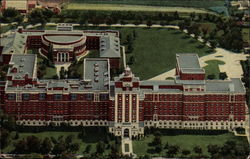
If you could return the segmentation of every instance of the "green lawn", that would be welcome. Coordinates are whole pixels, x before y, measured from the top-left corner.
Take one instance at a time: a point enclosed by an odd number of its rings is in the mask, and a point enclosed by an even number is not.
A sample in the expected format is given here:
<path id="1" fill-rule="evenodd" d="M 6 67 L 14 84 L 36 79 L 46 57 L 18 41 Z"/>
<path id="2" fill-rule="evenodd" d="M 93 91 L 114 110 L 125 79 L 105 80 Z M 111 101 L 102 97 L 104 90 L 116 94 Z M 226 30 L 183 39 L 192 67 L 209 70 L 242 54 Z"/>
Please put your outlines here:
<path id="1" fill-rule="evenodd" d="M 210 49 L 202 44 L 196 40 L 177 30 L 159 29 L 154 28 L 148 29 L 139 28 L 135 29 L 137 33 L 137 37 L 134 41 L 134 48 L 133 52 L 127 55 L 127 62 L 129 61 L 131 56 L 134 56 L 135 62 L 130 66 L 133 72 L 143 80 L 148 79 L 170 70 L 175 67 L 175 61 L 177 53 L 196 53 L 200 56 L 206 55 L 210 53 Z M 134 29 L 125 28 L 127 29 L 121 29 L 122 38 L 126 38 L 126 34 L 131 33 Z"/>
<path id="2" fill-rule="evenodd" d="M 171 145 L 178 145 L 181 149 L 185 149 L 189 150 L 194 154 L 192 151 L 193 147 L 197 145 L 201 147 L 202 147 L 204 155 L 209 155 L 207 151 L 207 145 L 212 144 L 222 145 L 225 141 L 230 140 L 235 140 L 241 142 L 246 142 L 247 144 L 246 137 L 237 137 L 235 136 L 231 133 L 225 133 L 227 134 L 215 135 L 186 135 L 166 136 L 162 136 L 161 139 L 164 147 L 166 143 L 167 143 Z M 154 147 L 149 147 L 148 144 L 151 143 L 154 137 L 153 135 L 150 135 L 144 139 L 139 141 L 135 140 L 133 142 L 133 151 L 139 156 L 141 156 L 147 154 L 151 156 L 155 156 L 164 155 L 167 153 L 164 151 L 160 154 L 151 154 L 146 151 L 149 149 Z M 181 155 L 180 153 L 179 156 Z"/>
<path id="3" fill-rule="evenodd" d="M 157 6 L 161 6 L 180 7 L 189 7 L 206 8 L 218 6 L 224 6 L 224 0 L 214 0 L 210 1 L 204 0 L 135 0 L 125 0 L 127 1 L 121 0 L 111 0 L 113 1 L 107 0 L 75 0 L 74 3 L 83 3 L 102 4 L 121 4 L 138 5 L 142 5 Z"/>
<path id="4" fill-rule="evenodd" d="M 46 72 L 44 76 L 43 75 L 43 79 L 52 79 L 56 74 L 56 68 L 48 67 L 46 68 Z"/>
<path id="5" fill-rule="evenodd" d="M 19 140 L 27 137 L 33 135 L 41 139 L 48 137 L 50 138 L 53 137 L 57 140 L 59 136 L 63 135 L 64 139 L 68 136 L 70 135 L 74 135 L 72 143 L 79 143 L 80 147 L 78 152 L 75 154 L 83 154 L 84 151 L 87 145 L 91 145 L 91 148 L 90 153 L 94 153 L 96 150 L 96 144 L 100 141 L 104 141 L 106 134 L 106 133 L 102 132 L 105 130 L 101 128 L 100 129 L 92 128 L 86 128 L 86 134 L 83 140 L 82 140 L 77 137 L 79 133 L 80 132 L 71 132 L 53 131 L 48 131 L 36 133 L 19 133 L 19 139 L 15 140 L 12 140 L 6 148 L 1 151 L 5 153 L 12 151 L 14 148 L 13 144 L 17 142 Z M 104 154 L 108 154 L 110 151 L 110 149 L 106 149 Z M 11 138 L 14 138 L 15 134 L 15 132 L 12 132 L 11 134 Z M 115 143 L 114 139 L 109 142 L 111 145 Z"/>
<path id="6" fill-rule="evenodd" d="M 218 60 L 208 60 L 210 61 L 206 61 L 206 62 L 208 65 L 204 67 L 206 73 L 206 77 L 209 75 L 213 74 L 215 75 L 215 79 L 219 79 L 219 75 L 220 71 L 219 69 L 219 65 L 223 65 L 226 64 L 222 61 Z"/>

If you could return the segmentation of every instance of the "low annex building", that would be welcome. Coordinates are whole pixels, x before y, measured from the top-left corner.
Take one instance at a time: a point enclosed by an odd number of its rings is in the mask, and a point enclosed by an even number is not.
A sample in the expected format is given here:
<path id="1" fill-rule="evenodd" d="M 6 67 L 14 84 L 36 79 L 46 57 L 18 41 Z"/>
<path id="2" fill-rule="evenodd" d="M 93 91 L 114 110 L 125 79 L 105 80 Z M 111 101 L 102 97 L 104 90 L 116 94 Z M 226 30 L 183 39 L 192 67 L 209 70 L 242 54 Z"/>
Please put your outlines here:
<path id="1" fill-rule="evenodd" d="M 245 121 L 247 110 L 245 94 L 245 89 L 240 79 L 220 80 L 205 80 L 205 72 L 200 65 L 198 56 L 195 54 L 176 54 L 176 77 L 174 80 L 152 81 L 142 81 L 132 73 L 129 67 L 125 68 L 124 73 L 110 81 L 110 71 L 111 63 L 109 58 L 85 58 L 84 63 L 84 73 L 81 79 L 74 80 L 70 79 L 60 80 L 41 80 L 36 78 L 36 62 L 37 58 L 35 54 L 27 55 L 13 54 L 9 62 L 10 66 L 7 76 L 7 80 L 0 83 L 0 88 L 2 108 L 6 114 L 14 115 L 18 124 L 34 126 L 43 126 L 48 125 L 52 122 L 59 126 L 63 121 L 73 126 L 105 126 L 109 127 L 110 132 L 118 136 L 125 136 L 130 137 L 144 134 L 144 127 L 187 129 L 231 130 L 238 127 L 245 127 Z"/>

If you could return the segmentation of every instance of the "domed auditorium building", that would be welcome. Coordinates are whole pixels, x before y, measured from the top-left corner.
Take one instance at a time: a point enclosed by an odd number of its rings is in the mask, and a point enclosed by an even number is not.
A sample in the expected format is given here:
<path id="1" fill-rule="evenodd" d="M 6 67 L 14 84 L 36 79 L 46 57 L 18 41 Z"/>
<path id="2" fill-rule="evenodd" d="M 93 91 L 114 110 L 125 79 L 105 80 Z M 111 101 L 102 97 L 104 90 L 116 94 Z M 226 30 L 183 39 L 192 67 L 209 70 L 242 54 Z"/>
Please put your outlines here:
<path id="1" fill-rule="evenodd" d="M 6 37 L 2 37 L 2 43 L 1 52 L 0 52 L 3 56 L 2 62 L 8 63 L 12 54 L 26 54 L 27 50 L 34 49 L 39 49 L 39 53 L 45 57 L 50 59 L 56 64 L 61 64 L 65 63 L 72 62 L 79 59 L 87 54 L 89 50 L 95 50 L 99 51 L 100 58 L 110 58 L 111 68 L 119 69 L 120 63 L 120 58 L 121 56 L 120 49 L 119 32 L 115 31 L 102 31 L 80 30 L 73 30 L 72 24 L 67 24 L 63 23 L 57 25 L 57 30 L 26 30 L 21 27 L 19 27 L 17 31 L 12 33 Z"/>
<path id="2" fill-rule="evenodd" d="M 7 81 L 0 81 L 0 99 L 1 107 L 5 113 L 15 116 L 17 124 L 32 126 L 44 126 L 52 124 L 59 125 L 63 123 L 67 123 L 72 126 L 104 126 L 109 128 L 109 131 L 117 136 L 125 136 L 129 137 L 143 135 L 145 127 L 185 129 L 228 130 L 247 126 L 246 117 L 248 112 L 245 98 L 246 91 L 240 79 L 218 80 L 205 80 L 205 70 L 200 66 L 199 58 L 196 54 L 186 53 L 176 55 L 176 75 L 175 79 L 158 81 L 146 80 L 143 81 L 134 75 L 129 67 L 124 68 L 124 72 L 113 80 L 110 77 L 110 70 L 112 66 L 112 61 L 119 56 L 118 52 L 119 40 L 118 33 L 113 31 L 83 31 L 83 33 L 77 32 L 60 31 L 53 32 L 40 31 L 36 32 L 24 31 L 20 33 L 20 29 L 13 42 L 12 40 L 12 47 L 7 48 L 3 48 L 4 54 L 0 54 L 2 59 L 10 55 L 8 64 L 10 65 L 7 75 Z M 19 47 L 20 41 L 24 41 L 25 46 L 41 48 L 41 53 L 45 55 L 49 54 L 43 48 L 51 48 L 55 62 L 71 61 L 73 56 L 80 56 L 84 53 L 83 49 L 100 49 L 101 58 L 85 58 L 83 62 L 83 76 L 79 79 L 49 80 L 37 79 L 37 58 L 35 54 L 23 54 L 26 48 Z"/>

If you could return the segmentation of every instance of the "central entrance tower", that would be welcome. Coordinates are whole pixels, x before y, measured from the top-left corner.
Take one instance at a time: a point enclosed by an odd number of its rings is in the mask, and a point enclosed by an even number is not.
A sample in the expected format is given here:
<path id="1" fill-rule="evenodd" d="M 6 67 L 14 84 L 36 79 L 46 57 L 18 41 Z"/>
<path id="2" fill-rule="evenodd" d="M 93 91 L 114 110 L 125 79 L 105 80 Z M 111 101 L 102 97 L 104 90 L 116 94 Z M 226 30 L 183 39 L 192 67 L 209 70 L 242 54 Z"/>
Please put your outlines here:
<path id="1" fill-rule="evenodd" d="M 122 74 L 114 80 L 114 101 L 115 99 L 114 106 L 114 122 L 110 128 L 109 128 L 111 132 L 115 134 L 117 136 L 127 137 L 132 138 L 133 136 L 144 135 L 143 120 L 141 123 L 140 118 L 140 116 L 142 109 L 139 104 L 140 96 L 139 78 L 135 77 L 134 76 L 131 71 L 129 67 L 126 67 L 126 68 L 123 74 Z"/>

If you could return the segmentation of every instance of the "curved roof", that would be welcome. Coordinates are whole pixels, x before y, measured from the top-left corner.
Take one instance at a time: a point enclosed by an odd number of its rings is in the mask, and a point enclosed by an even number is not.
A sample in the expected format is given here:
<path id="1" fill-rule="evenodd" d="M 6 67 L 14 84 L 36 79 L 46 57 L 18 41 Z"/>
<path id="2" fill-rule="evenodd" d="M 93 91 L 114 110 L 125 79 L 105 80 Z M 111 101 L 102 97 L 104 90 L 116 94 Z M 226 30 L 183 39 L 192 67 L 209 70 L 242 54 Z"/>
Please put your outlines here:
<path id="1" fill-rule="evenodd" d="M 44 35 L 44 38 L 53 43 L 53 42 L 56 43 L 72 43 L 77 42 L 84 38 L 83 36 L 77 35 Z"/>

